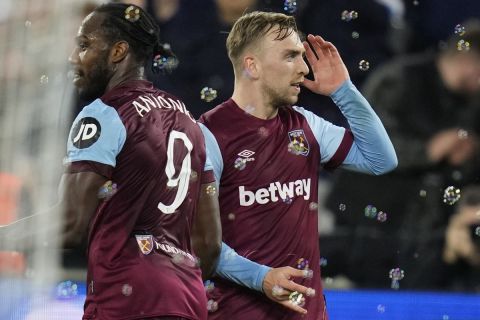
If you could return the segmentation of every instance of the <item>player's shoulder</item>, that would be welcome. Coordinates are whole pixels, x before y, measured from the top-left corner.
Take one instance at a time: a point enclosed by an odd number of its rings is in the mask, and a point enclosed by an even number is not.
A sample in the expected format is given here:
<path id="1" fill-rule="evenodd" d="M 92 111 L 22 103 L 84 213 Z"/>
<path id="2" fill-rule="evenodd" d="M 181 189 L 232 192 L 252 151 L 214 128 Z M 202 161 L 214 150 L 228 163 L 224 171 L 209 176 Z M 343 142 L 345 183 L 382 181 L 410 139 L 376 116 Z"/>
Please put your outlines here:
<path id="1" fill-rule="evenodd" d="M 80 114 L 99 114 L 112 113 L 116 113 L 116 112 L 115 108 L 107 103 L 106 103 L 99 98 L 91 102 L 83 108 Z"/>
<path id="2" fill-rule="evenodd" d="M 67 146 L 67 152 L 69 161 L 73 162 L 78 161 L 93 161 L 115 167 L 116 161 L 116 156 L 123 147 L 127 137 L 126 129 L 115 108 L 107 104 L 100 99 L 96 99 L 85 107 L 77 116 L 70 130 Z"/>
<path id="3" fill-rule="evenodd" d="M 120 116 L 115 108 L 107 104 L 100 99 L 96 99 L 82 109 L 80 113 L 77 116 L 76 123 L 82 122 L 80 123 L 108 123 L 112 124 L 116 122 L 121 122 Z"/>
<path id="4" fill-rule="evenodd" d="M 219 123 L 223 123 L 233 116 L 231 110 L 234 105 L 233 99 L 229 99 L 218 105 L 217 106 L 201 115 L 198 121 L 203 124 L 209 128 Z"/>
<path id="5" fill-rule="evenodd" d="M 298 121 L 303 121 L 305 120 L 309 122 L 320 117 L 318 116 L 314 113 L 301 106 L 293 105 L 295 106 L 290 106 L 282 108 L 279 113 L 282 118 L 285 118 Z"/>

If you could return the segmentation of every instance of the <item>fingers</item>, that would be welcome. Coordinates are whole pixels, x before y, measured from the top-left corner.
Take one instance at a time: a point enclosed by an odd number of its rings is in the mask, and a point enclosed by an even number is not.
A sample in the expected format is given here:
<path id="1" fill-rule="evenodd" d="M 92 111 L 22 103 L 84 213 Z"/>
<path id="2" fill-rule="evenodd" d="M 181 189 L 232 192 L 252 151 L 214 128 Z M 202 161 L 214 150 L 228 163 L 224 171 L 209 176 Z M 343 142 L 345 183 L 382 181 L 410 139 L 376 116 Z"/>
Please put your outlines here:
<path id="1" fill-rule="evenodd" d="M 281 286 L 285 289 L 286 289 L 292 292 L 295 291 L 305 294 L 307 296 L 311 297 L 315 296 L 315 290 L 312 288 L 307 287 L 294 282 L 295 281 L 284 281 L 286 282 L 282 282 Z"/>
<path id="2" fill-rule="evenodd" d="M 321 49 L 324 56 L 327 57 L 331 57 L 332 55 L 330 51 L 331 47 L 332 49 L 333 44 L 324 40 L 322 37 L 317 35 L 316 37 L 315 35 L 315 39 L 320 46 L 320 50 Z"/>
<path id="3" fill-rule="evenodd" d="M 296 312 L 304 315 L 307 314 L 307 310 L 301 307 L 300 306 L 293 303 L 288 300 L 286 301 L 278 302 L 282 305 L 287 308 Z"/>
<path id="4" fill-rule="evenodd" d="M 311 66 L 313 67 L 315 62 L 318 60 L 316 55 L 314 53 L 310 45 L 307 41 L 304 41 L 303 43 L 305 50 L 305 54 L 308 61 Z"/>
<path id="5" fill-rule="evenodd" d="M 322 45 L 324 44 L 324 40 L 319 36 L 314 36 L 310 34 L 307 37 L 308 42 L 314 51 L 319 60 L 324 59 L 325 57 L 325 53 L 322 49 Z M 327 54 L 329 53 L 327 52 L 326 52 Z"/>
<path id="6" fill-rule="evenodd" d="M 283 267 L 279 268 L 274 268 L 268 272 L 264 280 L 264 291 L 268 298 L 280 304 L 289 309 L 302 314 L 306 314 L 307 310 L 301 307 L 304 305 L 302 303 L 298 303 L 290 297 L 295 291 L 300 294 L 304 295 L 303 300 L 304 302 L 305 297 L 313 297 L 315 294 L 315 290 L 301 285 L 294 282 L 292 279 L 297 278 L 311 278 L 313 273 L 311 270 L 301 270 L 290 267 Z"/>
<path id="7" fill-rule="evenodd" d="M 313 271 L 309 269 L 297 269 L 290 267 L 283 267 L 285 275 L 286 275 L 289 280 L 291 277 L 295 277 L 300 278 L 300 277 L 305 278 L 311 278 Z M 309 79 L 304 79 L 307 80 Z"/>
<path id="8" fill-rule="evenodd" d="M 322 59 L 326 57 L 331 57 L 334 55 L 338 55 L 338 51 L 334 45 L 330 42 L 326 41 L 320 36 L 314 36 L 310 34 L 310 35 L 307 36 L 308 43 L 310 44 L 313 49 L 319 60 Z"/>
<path id="9" fill-rule="evenodd" d="M 337 49 L 333 44 L 333 43 L 326 41 L 325 43 L 326 47 L 328 47 L 329 52 L 332 58 L 336 58 L 341 59 L 340 55 Z"/>

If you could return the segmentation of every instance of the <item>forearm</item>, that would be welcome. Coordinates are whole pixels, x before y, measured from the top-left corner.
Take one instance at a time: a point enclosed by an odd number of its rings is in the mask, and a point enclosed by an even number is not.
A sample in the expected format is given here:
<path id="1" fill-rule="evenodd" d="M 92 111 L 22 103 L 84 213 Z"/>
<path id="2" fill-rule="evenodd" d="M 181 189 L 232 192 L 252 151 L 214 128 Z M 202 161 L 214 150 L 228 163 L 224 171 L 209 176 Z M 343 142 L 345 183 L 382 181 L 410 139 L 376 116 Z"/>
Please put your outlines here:
<path id="1" fill-rule="evenodd" d="M 342 86 L 333 93 L 331 97 L 347 119 L 354 137 L 354 143 L 362 157 L 362 164 L 357 161 L 349 161 L 348 156 L 344 165 L 347 167 L 356 168 L 360 171 L 367 171 L 373 174 L 382 174 L 392 170 L 397 166 L 398 162 L 393 145 L 382 123 L 368 102 L 348 79 Z M 357 156 L 354 160 L 359 158 Z"/>
<path id="2" fill-rule="evenodd" d="M 204 181 L 201 186 L 201 190 L 197 207 L 197 213 L 193 222 L 193 226 L 191 235 L 193 251 L 200 259 L 200 264 L 203 279 L 207 279 L 213 274 L 219 258 L 221 247 L 221 227 L 220 214 L 217 194 L 211 194 L 208 188 L 215 188 L 215 181 L 210 182 Z M 209 181 L 213 180 L 213 172 L 207 170 L 202 176 L 202 180 L 206 179 Z"/>
<path id="3" fill-rule="evenodd" d="M 222 247 L 218 264 L 215 271 L 218 276 L 229 280 L 237 284 L 262 292 L 263 282 L 266 274 L 271 268 L 249 260 L 237 254 L 234 250 L 224 243 L 222 243 Z"/>

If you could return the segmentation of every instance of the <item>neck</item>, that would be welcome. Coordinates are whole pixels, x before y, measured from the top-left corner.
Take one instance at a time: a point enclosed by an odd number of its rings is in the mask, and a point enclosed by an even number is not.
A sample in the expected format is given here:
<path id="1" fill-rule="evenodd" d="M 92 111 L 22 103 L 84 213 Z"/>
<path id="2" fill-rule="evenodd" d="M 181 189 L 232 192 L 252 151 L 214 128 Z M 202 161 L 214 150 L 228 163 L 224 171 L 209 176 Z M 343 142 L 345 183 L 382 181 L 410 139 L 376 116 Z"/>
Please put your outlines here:
<path id="1" fill-rule="evenodd" d="M 114 73 L 107 86 L 106 91 L 108 91 L 126 82 L 134 80 L 144 80 L 146 79 L 144 73 L 144 67 L 141 67 L 135 66 L 128 69 L 123 70 L 122 66 L 118 68 L 117 72 Z"/>
<path id="2" fill-rule="evenodd" d="M 235 79 L 234 91 L 232 97 L 232 98 L 239 107 L 247 112 L 252 115 L 260 119 L 266 120 L 274 118 L 278 113 L 278 107 L 272 105 L 271 101 L 268 98 L 258 86 L 258 84 L 252 82 L 239 79 Z"/>

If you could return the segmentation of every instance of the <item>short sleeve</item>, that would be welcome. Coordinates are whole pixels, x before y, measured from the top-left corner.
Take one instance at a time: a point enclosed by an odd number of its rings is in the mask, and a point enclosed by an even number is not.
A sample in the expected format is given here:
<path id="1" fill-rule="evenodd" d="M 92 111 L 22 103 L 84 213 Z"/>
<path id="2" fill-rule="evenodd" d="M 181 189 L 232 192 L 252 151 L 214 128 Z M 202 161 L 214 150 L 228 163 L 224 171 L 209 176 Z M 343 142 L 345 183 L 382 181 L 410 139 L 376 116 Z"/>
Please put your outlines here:
<path id="1" fill-rule="evenodd" d="M 223 160 L 221 152 L 219 146 L 215 137 L 211 131 L 203 124 L 199 123 L 201 129 L 205 139 L 207 159 L 205 167 L 205 171 L 207 171 L 207 161 L 209 166 L 209 170 L 213 170 L 217 184 L 219 184 L 221 176 L 223 169 Z"/>
<path id="2" fill-rule="evenodd" d="M 210 159 L 208 152 L 206 154 L 206 158 L 205 162 L 204 171 L 202 177 L 202 184 L 214 182 L 215 181 L 215 177 L 213 169 L 213 166 Z"/>
<path id="3" fill-rule="evenodd" d="M 350 131 L 342 127 L 334 125 L 311 112 L 306 110 L 302 107 L 294 106 L 293 109 L 303 115 L 306 119 L 316 139 L 320 149 L 321 163 L 330 169 L 339 166 L 343 161 L 347 155 L 353 142 L 353 136 Z"/>
<path id="4" fill-rule="evenodd" d="M 88 161 L 95 162 L 113 167 L 116 167 L 116 158 L 122 149 L 126 139 L 126 129 L 116 110 L 105 104 L 99 98 L 84 108 L 75 119 L 70 131 L 67 146 L 67 161 L 71 163 L 82 161 Z"/>

